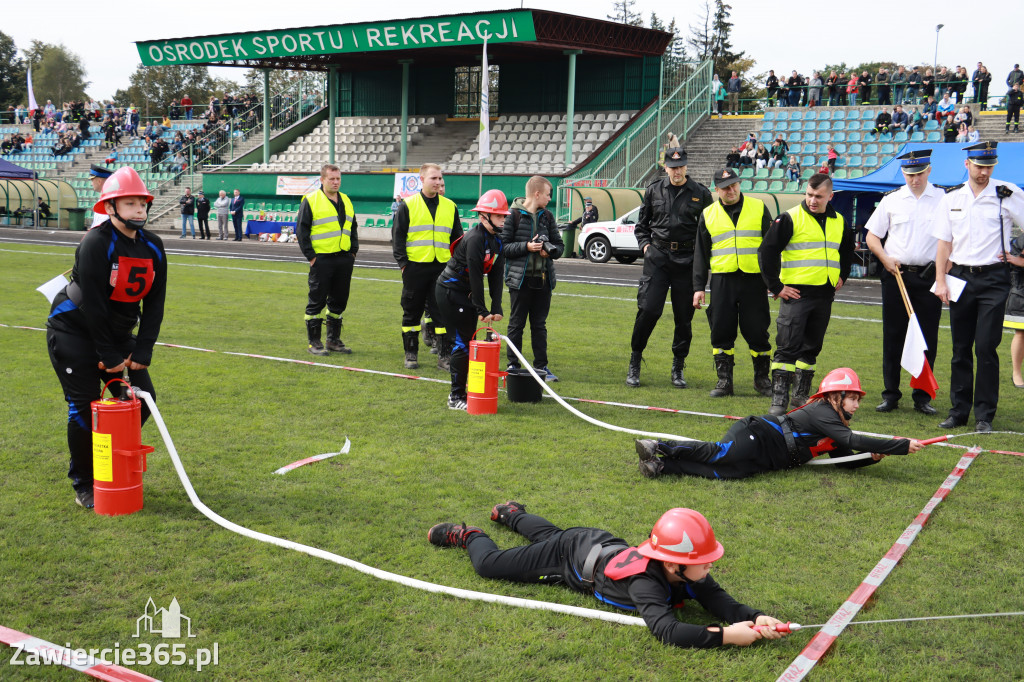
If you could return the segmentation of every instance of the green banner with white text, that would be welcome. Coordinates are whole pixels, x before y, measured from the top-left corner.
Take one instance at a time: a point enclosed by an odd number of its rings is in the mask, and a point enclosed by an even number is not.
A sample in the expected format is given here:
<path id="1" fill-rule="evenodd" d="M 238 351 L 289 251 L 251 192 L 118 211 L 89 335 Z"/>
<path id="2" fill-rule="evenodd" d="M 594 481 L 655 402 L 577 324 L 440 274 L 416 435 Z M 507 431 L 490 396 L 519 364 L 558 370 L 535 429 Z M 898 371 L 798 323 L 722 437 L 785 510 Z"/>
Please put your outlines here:
<path id="1" fill-rule="evenodd" d="M 432 47 L 478 45 L 484 42 L 495 43 L 532 41 L 536 39 L 531 11 L 504 12 L 329 26 L 139 42 L 137 46 L 143 65 L 154 66 L 236 61 L 243 59 L 281 58 L 314 55 L 402 50 Z"/>

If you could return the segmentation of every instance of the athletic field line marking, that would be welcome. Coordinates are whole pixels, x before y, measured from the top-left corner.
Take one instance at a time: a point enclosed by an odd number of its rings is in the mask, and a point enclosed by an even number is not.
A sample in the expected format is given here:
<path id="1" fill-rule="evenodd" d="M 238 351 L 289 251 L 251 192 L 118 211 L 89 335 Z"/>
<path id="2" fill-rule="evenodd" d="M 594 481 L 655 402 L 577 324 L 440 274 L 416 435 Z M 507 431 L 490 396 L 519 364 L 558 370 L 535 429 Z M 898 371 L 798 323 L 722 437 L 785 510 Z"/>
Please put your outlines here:
<path id="1" fill-rule="evenodd" d="M 943 501 L 962 478 L 968 468 L 982 451 L 978 446 L 965 453 L 925 506 L 856 589 L 809 642 L 803 650 L 784 672 L 778 677 L 776 682 L 797 682 L 805 678 L 891 572 L 901 559 L 927 522 L 935 508 Z"/>

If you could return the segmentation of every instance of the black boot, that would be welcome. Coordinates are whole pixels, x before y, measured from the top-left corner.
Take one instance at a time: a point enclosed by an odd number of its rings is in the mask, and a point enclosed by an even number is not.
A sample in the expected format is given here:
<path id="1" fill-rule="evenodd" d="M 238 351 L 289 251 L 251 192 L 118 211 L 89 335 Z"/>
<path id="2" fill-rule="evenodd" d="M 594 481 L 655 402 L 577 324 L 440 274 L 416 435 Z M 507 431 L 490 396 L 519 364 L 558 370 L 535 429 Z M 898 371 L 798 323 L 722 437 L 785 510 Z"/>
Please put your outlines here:
<path id="1" fill-rule="evenodd" d="M 435 347 L 438 355 L 437 364 L 437 368 L 444 371 L 450 371 L 451 348 L 451 344 L 446 333 L 439 336 L 435 335 L 436 342 Z"/>
<path id="2" fill-rule="evenodd" d="M 434 331 L 433 322 L 430 320 L 425 320 L 422 324 L 422 340 L 424 345 L 429 348 L 432 354 L 438 354 L 437 343 L 439 338 Z"/>
<path id="3" fill-rule="evenodd" d="M 803 406 L 808 400 L 811 393 L 814 374 L 814 370 L 802 369 L 798 368 L 795 373 L 793 393 L 792 394 L 792 407 L 797 408 Z"/>
<path id="4" fill-rule="evenodd" d="M 784 415 L 788 410 L 790 386 L 793 379 L 793 373 L 783 369 L 776 369 L 771 372 L 772 378 L 772 401 L 769 414 L 777 416 Z"/>
<path id="5" fill-rule="evenodd" d="M 754 369 L 754 386 L 756 391 L 762 395 L 768 397 L 772 397 L 772 382 L 770 372 L 770 366 L 771 360 L 769 355 L 757 355 L 752 358 Z"/>
<path id="6" fill-rule="evenodd" d="M 329 354 L 322 343 L 321 339 L 323 319 L 319 318 L 306 320 L 308 343 L 308 352 L 315 355 L 321 356 L 325 356 Z"/>
<path id="7" fill-rule="evenodd" d="M 634 387 L 640 387 L 640 377 L 642 354 L 641 352 L 633 351 L 631 353 L 628 371 L 626 381 L 627 386 Z"/>
<path id="8" fill-rule="evenodd" d="M 352 352 L 340 339 L 340 332 L 342 325 L 342 320 L 340 317 L 336 318 L 329 315 L 326 319 L 326 346 L 327 350 L 344 354 L 349 354 Z"/>
<path id="9" fill-rule="evenodd" d="M 408 331 L 402 333 L 405 354 L 404 367 L 407 369 L 418 369 L 418 336 L 416 331 Z"/>
<path id="10" fill-rule="evenodd" d="M 685 366 L 685 359 L 675 358 L 673 360 L 671 375 L 671 381 L 674 387 L 679 388 L 687 388 L 687 383 L 685 379 L 683 370 Z"/>
<path id="11" fill-rule="evenodd" d="M 720 353 L 713 356 L 718 380 L 715 388 L 710 391 L 709 396 L 714 398 L 732 396 L 734 391 L 733 388 L 733 372 L 735 359 L 733 355 L 729 355 L 725 353 Z"/>

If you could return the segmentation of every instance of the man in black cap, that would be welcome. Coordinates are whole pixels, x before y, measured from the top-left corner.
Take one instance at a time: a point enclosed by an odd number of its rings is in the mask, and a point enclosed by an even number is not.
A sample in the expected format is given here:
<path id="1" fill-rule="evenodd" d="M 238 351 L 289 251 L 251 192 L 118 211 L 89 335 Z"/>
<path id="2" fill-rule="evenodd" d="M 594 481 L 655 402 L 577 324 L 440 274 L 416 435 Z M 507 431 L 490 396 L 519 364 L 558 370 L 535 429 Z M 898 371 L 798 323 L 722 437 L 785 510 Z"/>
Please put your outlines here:
<path id="1" fill-rule="evenodd" d="M 196 206 L 196 217 L 198 224 L 200 235 L 200 239 L 210 240 L 211 236 L 209 225 L 209 215 L 211 207 L 211 203 L 205 196 L 204 192 L 201 188 L 197 193 Z"/>
<path id="2" fill-rule="evenodd" d="M 581 228 L 586 226 L 599 220 L 599 213 L 597 208 L 593 203 L 592 198 L 588 196 L 584 198 L 584 212 L 580 217 L 570 223 L 573 228 L 578 226 Z M 568 235 L 569 239 L 562 238 L 568 252 L 568 257 L 575 257 L 576 243 L 576 230 L 572 229 Z"/>
<path id="3" fill-rule="evenodd" d="M 102 193 L 103 186 L 107 178 L 109 178 L 113 171 L 104 166 L 93 163 L 90 167 L 90 178 L 93 189 L 96 193 Z M 94 216 L 89 229 L 93 228 L 108 220 L 107 214 L 101 214 L 94 211 Z"/>
<path id="4" fill-rule="evenodd" d="M 876 407 L 877 412 L 889 412 L 897 408 L 902 395 L 900 388 L 901 361 L 909 320 L 896 277 L 901 277 L 927 345 L 925 356 L 930 368 L 934 368 L 942 304 L 929 290 L 934 280 L 937 239 L 931 233 L 931 225 L 939 209 L 944 193 L 929 182 L 931 149 L 919 149 L 898 157 L 906 185 L 884 195 L 866 225 L 868 247 L 884 267 L 881 277 L 883 328 L 882 368 L 884 387 L 882 394 L 883 402 Z M 926 415 L 936 414 L 929 393 L 919 388 L 913 388 L 914 409 Z"/>
<path id="5" fill-rule="evenodd" d="M 990 178 L 997 161 L 997 143 L 989 141 L 966 147 L 968 182 L 949 190 L 944 196 L 933 222 L 933 233 L 937 240 L 935 295 L 950 306 L 952 352 L 950 382 L 951 407 L 948 418 L 939 424 L 943 429 L 966 425 L 973 404 L 977 432 L 991 431 L 998 401 L 999 375 L 998 347 L 1002 339 L 1002 325 L 1006 302 L 1010 288 L 1010 275 L 1005 256 L 1009 251 L 1012 224 L 1024 225 L 1024 191 L 1014 184 Z M 959 297 L 954 300 L 946 267 L 950 276 L 966 282 Z M 974 356 L 978 360 L 977 374 L 974 378 Z"/>
<path id="6" fill-rule="evenodd" d="M 1007 94 L 1006 99 L 1007 113 L 1005 127 L 1005 134 L 1010 134 L 1011 119 L 1014 125 L 1014 133 L 1019 133 L 1019 125 L 1020 113 L 1024 99 L 1024 92 L 1022 92 L 1020 83 L 1015 83 Z"/>
<path id="7" fill-rule="evenodd" d="M 705 286 L 710 268 L 711 303 L 707 311 L 710 326 L 712 350 L 718 382 L 710 394 L 711 398 L 733 395 L 734 346 L 737 334 L 737 325 L 748 345 L 755 369 L 754 386 L 764 396 L 771 396 L 770 362 L 771 349 L 768 331 L 770 316 L 766 287 L 761 277 L 757 257 L 757 250 L 771 222 L 771 215 L 762 201 L 742 194 L 739 187 L 740 177 L 732 168 L 717 170 L 713 179 L 719 201 L 704 209 L 699 220 L 693 270 L 693 307 L 699 310 L 705 299 Z"/>
<path id="8" fill-rule="evenodd" d="M 673 357 L 671 376 L 672 384 L 679 389 L 687 386 L 683 371 L 692 336 L 691 325 L 693 314 L 693 260 L 697 226 L 701 212 L 714 201 L 707 188 L 688 177 L 686 151 L 679 146 L 668 148 L 665 153 L 666 177 L 657 179 L 647 187 L 635 232 L 639 248 L 644 256 L 643 272 L 638 289 L 638 308 L 631 340 L 631 353 L 626 385 L 638 388 L 642 354 L 663 310 L 667 294 L 671 291 L 675 327 L 672 347 Z"/>

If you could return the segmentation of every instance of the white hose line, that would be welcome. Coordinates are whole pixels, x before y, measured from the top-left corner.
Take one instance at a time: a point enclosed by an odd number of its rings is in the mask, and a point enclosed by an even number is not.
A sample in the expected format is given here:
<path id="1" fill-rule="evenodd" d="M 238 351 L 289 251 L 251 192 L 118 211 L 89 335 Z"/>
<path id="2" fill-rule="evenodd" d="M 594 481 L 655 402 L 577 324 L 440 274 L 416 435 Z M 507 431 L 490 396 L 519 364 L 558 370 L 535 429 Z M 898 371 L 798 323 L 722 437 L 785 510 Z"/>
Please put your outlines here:
<path id="1" fill-rule="evenodd" d="M 591 417 L 571 406 L 548 386 L 546 381 L 539 376 L 517 347 L 513 344 L 507 336 L 496 334 L 497 337 L 503 340 L 519 360 L 522 366 L 525 367 L 545 392 L 568 411 L 586 421 L 594 425 L 607 429 L 619 432 L 643 436 L 648 436 L 663 440 L 682 441 L 696 441 L 696 439 L 671 434 L 643 431 L 616 426 Z"/>
<path id="2" fill-rule="evenodd" d="M 214 512 L 199 499 L 182 464 L 173 442 L 155 402 L 149 393 L 136 388 L 134 393 L 146 402 L 162 437 L 178 476 L 193 506 L 211 521 L 232 532 L 263 542 L 300 552 L 350 568 L 379 579 L 434 593 L 445 594 L 464 599 L 495 603 L 522 608 L 550 611 L 570 615 L 601 620 L 626 625 L 646 625 L 642 618 L 622 614 L 566 605 L 485 593 L 440 585 L 387 572 L 355 561 L 330 552 L 249 529 L 227 520 Z"/>
<path id="3" fill-rule="evenodd" d="M 871 457 L 872 453 L 862 453 L 843 457 L 824 459 L 814 459 L 807 463 L 810 465 L 821 465 L 842 463 L 867 459 Z M 997 434 L 1020 435 L 1018 432 L 1006 431 L 991 431 L 989 432 L 970 432 L 958 434 L 950 434 L 946 436 L 946 440 L 954 438 L 981 435 L 993 435 Z M 892 436 L 867 432 L 857 432 L 865 435 L 887 438 L 897 438 Z M 942 443 L 934 443 L 936 446 Z"/>

